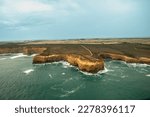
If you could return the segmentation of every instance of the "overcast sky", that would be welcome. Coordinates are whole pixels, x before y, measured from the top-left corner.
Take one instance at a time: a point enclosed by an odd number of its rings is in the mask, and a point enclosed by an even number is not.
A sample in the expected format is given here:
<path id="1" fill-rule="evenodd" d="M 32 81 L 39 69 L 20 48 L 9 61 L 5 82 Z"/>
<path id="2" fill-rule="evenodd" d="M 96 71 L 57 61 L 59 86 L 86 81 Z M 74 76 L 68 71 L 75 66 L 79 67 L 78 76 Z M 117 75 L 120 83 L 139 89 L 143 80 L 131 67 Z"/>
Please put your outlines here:
<path id="1" fill-rule="evenodd" d="M 150 0 L 0 0 L 0 40 L 21 40 L 44 39 L 62 39 L 81 38 L 85 38 L 108 37 L 150 37 Z"/>

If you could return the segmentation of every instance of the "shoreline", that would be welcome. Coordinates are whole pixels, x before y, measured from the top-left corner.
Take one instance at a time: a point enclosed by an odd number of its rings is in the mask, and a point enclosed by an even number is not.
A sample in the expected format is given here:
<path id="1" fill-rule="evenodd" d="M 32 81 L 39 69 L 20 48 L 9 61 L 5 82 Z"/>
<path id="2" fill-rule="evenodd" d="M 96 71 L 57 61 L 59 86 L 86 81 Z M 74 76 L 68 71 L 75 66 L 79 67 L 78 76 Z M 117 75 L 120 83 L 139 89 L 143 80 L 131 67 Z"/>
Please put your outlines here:
<path id="1" fill-rule="evenodd" d="M 94 73 L 89 72 L 80 70 L 77 66 L 72 65 L 68 62 L 63 60 L 60 61 L 52 62 L 39 63 L 35 64 L 32 65 L 42 65 L 46 66 L 44 65 L 55 64 L 59 64 L 59 63 L 65 66 L 63 67 L 66 68 L 66 66 L 68 67 L 72 67 L 78 70 L 83 74 L 91 76 L 94 76 L 92 75 L 96 76 L 100 75 L 109 71 L 105 65 L 103 70 L 100 70 Z M 129 63 L 125 61 L 121 60 L 117 60 L 108 58 L 106 58 L 104 59 L 104 63 L 107 61 L 115 61 L 120 62 L 125 64 L 129 67 L 146 67 L 150 66 L 150 64 L 142 63 Z M 8 58 L 6 58 L 1 60 L 0 58 L 0 62 L 1 61 L 8 59 L 11 59 L 11 57 L 15 57 L 14 59 L 20 58 L 23 57 L 32 57 L 32 60 L 34 56 L 30 55 L 26 55 L 22 53 L 6 53 L 4 54 L 0 54 L 0 56 L 14 55 L 16 56 L 12 56 Z M 29 68 L 28 70 L 25 70 L 23 73 L 27 74 L 24 72 L 30 70 Z M 19 54 L 24 55 L 22 56 L 18 56 Z M 66 63 L 67 65 L 65 65 Z M 34 72 L 34 69 L 33 70 Z"/>
<path id="2" fill-rule="evenodd" d="M 37 55 L 33 57 L 33 62 L 34 64 L 38 63 L 42 63 L 59 61 L 63 60 L 69 63 L 74 66 L 78 67 L 81 71 L 85 71 L 91 73 L 96 73 L 101 70 L 104 70 L 104 59 L 108 59 L 109 58 L 113 60 L 119 60 L 124 61 L 128 63 L 143 63 L 150 64 L 150 40 L 148 39 L 136 39 L 132 40 L 126 39 L 122 40 L 116 39 L 110 41 L 110 40 L 90 40 L 84 39 L 86 40 L 74 40 L 64 41 L 67 43 L 51 44 L 47 42 L 43 41 L 40 44 L 38 40 L 36 44 L 26 43 L 27 42 L 21 43 L 7 43 L 0 45 L 0 54 L 9 53 L 22 53 L 26 55 L 30 55 L 37 54 Z M 101 43 L 94 44 L 96 41 L 98 41 Z M 118 43 L 113 43 L 116 41 Z M 69 44 L 70 42 L 74 44 Z M 145 44 L 143 43 L 148 42 Z M 101 42 L 104 41 L 104 43 Z M 134 42 L 137 41 L 136 43 Z"/>

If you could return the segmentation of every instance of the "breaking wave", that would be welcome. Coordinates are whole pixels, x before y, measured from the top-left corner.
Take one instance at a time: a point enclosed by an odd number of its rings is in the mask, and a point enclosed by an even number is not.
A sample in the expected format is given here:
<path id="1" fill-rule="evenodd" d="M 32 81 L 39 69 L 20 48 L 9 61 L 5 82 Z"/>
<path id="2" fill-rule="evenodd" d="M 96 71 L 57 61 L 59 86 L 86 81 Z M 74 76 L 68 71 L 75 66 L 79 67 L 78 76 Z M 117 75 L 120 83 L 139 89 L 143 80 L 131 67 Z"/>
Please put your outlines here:
<path id="1" fill-rule="evenodd" d="M 27 55 L 22 54 L 24 53 L 18 53 L 17 55 L 10 57 L 10 59 L 14 59 L 22 57 L 26 57 Z"/>
<path id="2" fill-rule="evenodd" d="M 35 70 L 33 69 L 29 69 L 22 72 L 26 74 L 27 74 L 27 75 Z"/>
<path id="3" fill-rule="evenodd" d="M 104 74 L 110 71 L 113 71 L 111 70 L 110 70 L 105 67 L 104 70 L 101 70 L 97 73 L 92 73 L 84 72 L 80 70 L 79 70 L 82 74 L 91 76 L 95 75 L 93 76 L 98 76 L 102 74 Z"/>
<path id="4" fill-rule="evenodd" d="M 0 58 L 0 60 L 4 60 L 8 58 Z"/>
<path id="5" fill-rule="evenodd" d="M 63 75 L 67 74 L 63 72 L 62 75 Z"/>
<path id="6" fill-rule="evenodd" d="M 60 61 L 56 62 L 53 62 L 48 64 L 62 64 L 63 69 L 64 68 L 75 67 L 73 66 L 69 63 L 65 61 Z"/>
<path id="7" fill-rule="evenodd" d="M 115 60 L 111 60 L 110 62 L 109 60 L 109 63 L 118 62 L 122 64 L 124 64 L 128 66 L 129 67 L 149 67 L 150 65 L 149 64 L 141 63 L 128 63 L 124 61 Z"/>
<path id="8" fill-rule="evenodd" d="M 31 54 L 33 55 L 29 55 L 32 57 L 36 56 L 38 54 Z"/>
<path id="9" fill-rule="evenodd" d="M 48 75 L 50 76 L 48 77 L 53 78 L 51 74 Z"/>
<path id="10" fill-rule="evenodd" d="M 134 63 L 127 63 L 126 62 L 127 66 L 132 67 L 150 67 L 150 65 L 146 64 Z"/>
<path id="11" fill-rule="evenodd" d="M 149 77 L 150 77 L 150 74 L 145 75 Z"/>

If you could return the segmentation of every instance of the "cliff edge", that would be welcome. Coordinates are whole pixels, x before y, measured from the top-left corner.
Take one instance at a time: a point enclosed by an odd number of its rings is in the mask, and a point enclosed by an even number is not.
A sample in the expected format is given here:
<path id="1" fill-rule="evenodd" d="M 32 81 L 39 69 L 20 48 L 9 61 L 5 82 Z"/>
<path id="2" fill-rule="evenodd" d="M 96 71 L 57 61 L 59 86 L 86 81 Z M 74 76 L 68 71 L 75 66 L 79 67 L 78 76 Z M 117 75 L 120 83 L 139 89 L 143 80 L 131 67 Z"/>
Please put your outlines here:
<path id="1" fill-rule="evenodd" d="M 82 71 L 84 71 L 92 73 L 97 73 L 99 71 L 104 69 L 104 63 L 103 59 L 97 59 L 89 56 L 85 56 L 76 54 L 53 54 L 45 56 L 39 55 L 35 56 L 33 59 L 33 63 L 36 64 L 44 63 L 49 62 L 64 61 L 68 62 L 69 63 L 74 66 L 76 66 Z"/>

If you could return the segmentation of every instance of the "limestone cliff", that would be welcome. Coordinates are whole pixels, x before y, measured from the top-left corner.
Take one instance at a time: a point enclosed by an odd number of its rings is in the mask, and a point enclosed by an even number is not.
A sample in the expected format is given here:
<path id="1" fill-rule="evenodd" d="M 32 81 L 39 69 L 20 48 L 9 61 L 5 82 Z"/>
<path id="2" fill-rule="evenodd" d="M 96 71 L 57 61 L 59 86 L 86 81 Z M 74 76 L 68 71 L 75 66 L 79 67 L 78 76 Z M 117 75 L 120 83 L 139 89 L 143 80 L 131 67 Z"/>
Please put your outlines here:
<path id="1" fill-rule="evenodd" d="M 69 62 L 71 65 L 76 66 L 81 70 L 84 71 L 92 73 L 95 73 L 99 71 L 99 70 L 103 70 L 104 68 L 104 63 L 102 59 L 98 59 L 86 56 L 74 54 L 53 54 L 55 55 L 50 55 L 46 56 L 38 55 L 33 58 L 33 63 L 41 63 L 52 62 L 61 61 L 61 60 Z"/>
<path id="2" fill-rule="evenodd" d="M 4 48 L 0 48 L 0 54 L 7 53 L 22 53 L 27 55 L 36 54 L 40 54 L 45 50 L 48 48 L 40 47 L 2 47 Z"/>
<path id="3" fill-rule="evenodd" d="M 47 49 L 48 48 L 40 47 L 23 47 L 23 53 L 28 55 L 33 54 L 37 53 L 36 54 L 38 53 L 39 54 L 43 52 L 43 51 Z"/>
<path id="4" fill-rule="evenodd" d="M 16 47 L 12 48 L 0 48 L 0 54 L 9 53 L 22 53 L 22 51 L 23 51 L 21 47 Z"/>
<path id="5" fill-rule="evenodd" d="M 66 61 L 70 63 L 72 65 L 77 66 L 80 70 L 88 72 L 95 73 L 99 71 L 104 69 L 104 63 L 103 59 L 112 58 L 110 59 L 116 60 L 120 60 L 124 61 L 128 63 L 141 63 L 150 64 L 150 57 L 149 52 L 150 54 L 150 48 L 149 44 L 139 44 L 135 43 L 131 44 L 130 43 L 110 44 L 61 44 L 36 44 L 16 43 L 0 43 L 0 54 L 7 53 L 23 53 L 27 55 L 36 54 L 40 54 L 33 58 L 33 63 L 41 63 L 59 61 Z"/>
<path id="6" fill-rule="evenodd" d="M 124 61 L 128 63 L 143 63 L 150 64 L 150 58 L 144 57 L 131 57 L 124 55 L 118 54 L 106 53 L 102 53 L 100 56 L 103 58 L 110 58 L 114 60 L 120 60 Z"/>

